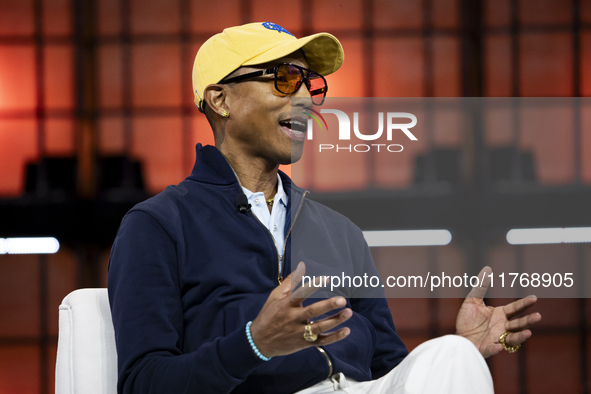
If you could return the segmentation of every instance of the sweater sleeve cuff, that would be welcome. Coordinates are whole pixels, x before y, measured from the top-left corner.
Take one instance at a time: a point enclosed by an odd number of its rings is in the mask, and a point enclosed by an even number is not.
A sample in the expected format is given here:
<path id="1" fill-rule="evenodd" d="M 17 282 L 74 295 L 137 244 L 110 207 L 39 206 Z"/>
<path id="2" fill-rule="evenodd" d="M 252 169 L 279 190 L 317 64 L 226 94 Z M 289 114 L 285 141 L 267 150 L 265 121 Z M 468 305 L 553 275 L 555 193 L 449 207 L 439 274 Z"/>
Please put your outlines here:
<path id="1" fill-rule="evenodd" d="M 244 379 L 256 368 L 266 362 L 255 355 L 250 345 L 246 336 L 245 327 L 240 328 L 222 339 L 218 342 L 218 352 L 221 365 L 229 374 L 238 379 Z"/>

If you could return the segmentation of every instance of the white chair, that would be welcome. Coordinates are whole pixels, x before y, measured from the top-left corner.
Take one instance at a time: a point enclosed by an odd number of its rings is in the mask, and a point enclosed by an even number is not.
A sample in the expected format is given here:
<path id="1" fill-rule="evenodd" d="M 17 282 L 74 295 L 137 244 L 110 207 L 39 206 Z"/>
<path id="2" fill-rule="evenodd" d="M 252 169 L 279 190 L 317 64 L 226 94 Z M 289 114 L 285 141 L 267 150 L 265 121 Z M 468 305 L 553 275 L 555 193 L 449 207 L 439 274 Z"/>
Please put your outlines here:
<path id="1" fill-rule="evenodd" d="M 56 366 L 56 381 L 55 394 L 116 394 L 117 374 L 117 358 L 114 333 L 107 293 L 107 288 L 83 289 L 76 290 L 66 296 L 59 308 L 59 333 Z"/>

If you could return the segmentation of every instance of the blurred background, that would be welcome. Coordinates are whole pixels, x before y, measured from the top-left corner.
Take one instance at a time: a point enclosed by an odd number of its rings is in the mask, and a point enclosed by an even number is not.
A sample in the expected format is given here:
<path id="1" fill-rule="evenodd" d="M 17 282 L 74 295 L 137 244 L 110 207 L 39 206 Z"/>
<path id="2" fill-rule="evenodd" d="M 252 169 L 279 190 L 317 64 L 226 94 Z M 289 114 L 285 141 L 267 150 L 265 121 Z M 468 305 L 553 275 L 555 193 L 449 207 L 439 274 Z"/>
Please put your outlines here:
<path id="1" fill-rule="evenodd" d="M 326 30 L 341 39 L 347 58 L 341 70 L 327 78 L 332 97 L 582 97 L 591 95 L 591 0 L 294 0 L 280 3 L 264 0 L 100 0 L 0 0 L 0 238 L 50 236 L 61 242 L 55 254 L 12 254 L 0 249 L 0 393 L 52 393 L 58 330 L 58 306 L 65 295 L 80 287 L 105 287 L 110 247 L 123 214 L 134 204 L 185 178 L 193 166 L 195 143 L 214 143 L 209 126 L 192 102 L 191 69 L 195 53 L 206 39 L 226 27 L 251 22 L 275 21 L 297 36 Z M 344 177 L 338 177 L 338 164 L 311 169 L 319 176 L 308 185 L 314 198 L 347 215 L 363 229 L 449 228 L 455 239 L 447 246 L 372 248 L 378 266 L 393 261 L 434 264 L 453 262 L 476 266 L 502 261 L 512 270 L 534 265 L 541 260 L 584 267 L 591 262 L 590 243 L 510 246 L 504 237 L 510 228 L 591 226 L 591 109 L 575 99 L 571 112 L 554 112 L 548 121 L 556 122 L 555 133 L 515 129 L 476 128 L 461 133 L 449 127 L 436 130 L 404 159 L 393 163 L 363 163 Z M 541 299 L 536 307 L 544 316 L 532 339 L 514 355 L 505 352 L 489 360 L 498 393 L 589 393 L 591 304 L 585 299 Z M 389 299 L 397 329 L 410 350 L 432 336 L 452 333 L 460 299 Z M 396 221 L 367 224 L 359 207 L 377 195 L 384 206 L 396 207 Z M 488 299 L 493 306 L 509 300 Z"/>

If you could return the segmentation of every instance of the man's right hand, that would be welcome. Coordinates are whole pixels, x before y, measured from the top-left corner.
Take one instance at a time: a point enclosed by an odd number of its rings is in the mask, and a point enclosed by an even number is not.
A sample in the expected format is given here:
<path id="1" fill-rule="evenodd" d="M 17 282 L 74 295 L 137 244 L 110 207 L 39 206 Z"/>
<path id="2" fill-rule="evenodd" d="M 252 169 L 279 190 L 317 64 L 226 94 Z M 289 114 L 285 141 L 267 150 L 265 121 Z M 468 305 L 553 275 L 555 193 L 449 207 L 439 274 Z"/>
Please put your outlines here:
<path id="1" fill-rule="evenodd" d="M 263 355 L 270 357 L 291 354 L 308 347 L 327 345 L 339 341 L 349 335 L 350 329 L 345 327 L 333 332 L 326 332 L 341 324 L 352 316 L 351 309 L 345 308 L 335 314 L 320 320 L 313 320 L 317 317 L 346 305 L 346 300 L 342 297 L 335 297 L 303 307 L 303 301 L 314 293 L 318 289 L 312 286 L 296 288 L 292 296 L 292 282 L 298 284 L 305 272 L 305 264 L 301 261 L 295 270 L 276 288 L 272 291 L 257 317 L 253 321 L 250 329 L 252 338 L 256 346 Z M 309 342 L 304 339 L 304 331 L 306 324 L 313 321 L 312 330 L 319 338 L 313 342 Z"/>

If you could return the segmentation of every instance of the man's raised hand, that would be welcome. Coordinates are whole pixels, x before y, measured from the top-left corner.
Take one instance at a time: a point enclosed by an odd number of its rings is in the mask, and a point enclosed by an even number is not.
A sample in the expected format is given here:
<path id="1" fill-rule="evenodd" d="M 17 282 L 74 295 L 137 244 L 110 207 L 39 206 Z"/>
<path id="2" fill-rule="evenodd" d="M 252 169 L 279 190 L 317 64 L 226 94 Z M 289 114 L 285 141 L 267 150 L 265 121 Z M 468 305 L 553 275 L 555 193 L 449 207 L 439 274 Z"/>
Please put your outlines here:
<path id="1" fill-rule="evenodd" d="M 486 306 L 483 299 L 490 284 L 491 267 L 484 267 L 478 276 L 486 278 L 481 286 L 475 286 L 464 300 L 456 319 L 456 334 L 471 340 L 485 358 L 498 353 L 504 349 L 499 339 L 503 333 L 510 332 L 505 339 L 505 343 L 510 346 L 520 345 L 533 335 L 529 328 L 540 321 L 542 316 L 538 313 L 533 313 L 514 320 L 514 317 L 524 312 L 538 301 L 535 296 L 527 297 L 499 307 Z"/>
<path id="2" fill-rule="evenodd" d="M 337 308 L 342 308 L 347 304 L 344 297 L 335 297 L 317 302 L 304 307 L 302 302 L 312 295 L 318 289 L 312 286 L 298 288 L 292 293 L 292 281 L 298 284 L 305 273 L 305 264 L 301 261 L 295 270 L 276 288 L 272 291 L 258 315 L 254 320 L 250 329 L 253 341 L 261 353 L 267 357 L 291 354 L 308 347 L 328 345 L 344 338 L 350 333 L 350 329 L 345 327 L 333 332 L 327 332 L 352 317 L 352 310 L 346 307 L 337 313 L 319 320 L 314 319 Z M 313 342 L 309 342 L 304 339 L 305 326 L 312 321 L 312 332 L 318 335 L 318 339 Z"/>

